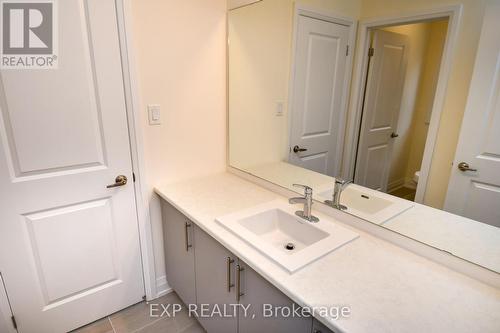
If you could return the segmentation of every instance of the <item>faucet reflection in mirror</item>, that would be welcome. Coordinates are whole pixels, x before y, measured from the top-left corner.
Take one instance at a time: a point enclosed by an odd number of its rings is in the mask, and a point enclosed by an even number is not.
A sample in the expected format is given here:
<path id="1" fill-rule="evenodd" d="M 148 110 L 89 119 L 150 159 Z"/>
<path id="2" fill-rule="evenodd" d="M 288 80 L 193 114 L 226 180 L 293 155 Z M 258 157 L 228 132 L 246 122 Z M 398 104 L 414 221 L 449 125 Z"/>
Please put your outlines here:
<path id="1" fill-rule="evenodd" d="M 352 183 L 353 182 L 349 180 L 345 180 L 338 178 L 335 179 L 335 180 L 332 198 L 332 200 L 325 200 L 326 204 L 331 206 L 334 208 L 341 210 L 347 210 L 346 206 L 341 204 L 340 201 L 341 195 L 343 191 L 348 185 Z"/>

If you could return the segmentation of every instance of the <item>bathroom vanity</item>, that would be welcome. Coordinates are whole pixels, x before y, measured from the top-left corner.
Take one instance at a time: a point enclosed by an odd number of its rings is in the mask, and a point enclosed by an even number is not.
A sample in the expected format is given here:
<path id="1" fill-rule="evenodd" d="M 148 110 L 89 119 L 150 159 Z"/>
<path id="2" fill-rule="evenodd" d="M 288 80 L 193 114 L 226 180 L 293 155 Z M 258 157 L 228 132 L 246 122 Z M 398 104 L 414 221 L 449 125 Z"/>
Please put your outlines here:
<path id="1" fill-rule="evenodd" d="M 162 198 L 167 278 L 171 286 L 186 304 L 252 304 L 259 314 L 259 306 L 264 303 L 310 307 L 329 306 L 347 306 L 350 310 L 349 318 L 336 318 L 313 311 L 314 318 L 257 318 L 251 319 L 239 316 L 222 320 L 199 318 L 200 323 L 211 332 L 254 332 L 325 332 L 325 328 L 334 332 L 497 332 L 500 325 L 500 290 L 494 288 L 348 225 L 349 220 L 357 217 L 342 213 L 326 214 L 313 209 L 313 213 L 322 221 L 354 233 L 359 236 L 292 272 L 217 221 L 226 216 L 233 216 L 277 201 L 286 202 L 286 198 L 269 190 L 229 173 L 223 173 L 180 183 L 156 186 L 156 191 Z M 291 211 L 300 209 L 300 206 L 290 206 Z"/>
<path id="2" fill-rule="evenodd" d="M 440 119 L 461 118 L 455 109 L 449 117 L 443 103 L 467 92 L 449 94 L 448 77 L 453 58 L 464 54 L 453 49 L 457 34 L 464 42 L 460 18 L 473 15 L 468 5 L 455 5 L 444 8 L 421 4 L 423 12 L 405 12 L 383 3 L 363 1 L 360 11 L 343 16 L 345 2 L 273 1 L 240 1 L 229 9 L 227 26 L 228 36 L 228 133 L 227 172 L 185 182 L 155 187 L 162 199 L 167 281 L 187 304 L 251 304 L 258 313 L 263 303 L 311 308 L 312 318 L 274 318 L 235 316 L 226 319 L 197 317 L 208 332 L 346 332 L 350 333 L 423 332 L 500 332 L 500 234 L 498 158 L 500 149 L 498 142 L 498 85 L 490 72 L 498 72 L 498 5 L 484 6 L 486 12 L 475 68 L 468 105 L 464 120 L 488 119 L 462 133 L 460 142 L 446 143 L 453 152 L 442 153 L 438 139 L 450 140 L 449 134 L 442 134 Z M 349 308 L 349 315 L 341 316 L 318 310 L 322 308 Z M 379 12 L 364 17 L 373 7 L 390 8 L 386 17 Z M 491 99 L 491 109 L 480 103 Z"/>
<path id="3" fill-rule="evenodd" d="M 170 204 L 164 201 L 162 205 L 162 214 L 164 222 L 164 236 L 166 247 L 165 253 L 167 274 L 171 286 L 186 304 L 208 305 L 212 308 L 215 304 L 222 309 L 229 310 L 230 317 L 225 318 L 220 316 L 208 317 L 198 316 L 198 320 L 208 332 L 262 332 L 266 331 L 279 332 L 311 332 L 312 322 L 312 317 L 296 318 L 263 318 L 261 309 L 263 304 L 269 304 L 293 307 L 295 303 L 284 294 L 256 272 L 248 265 Z M 233 305 L 238 304 L 246 308 L 250 305 L 249 312 L 246 317 L 244 311 Z"/>

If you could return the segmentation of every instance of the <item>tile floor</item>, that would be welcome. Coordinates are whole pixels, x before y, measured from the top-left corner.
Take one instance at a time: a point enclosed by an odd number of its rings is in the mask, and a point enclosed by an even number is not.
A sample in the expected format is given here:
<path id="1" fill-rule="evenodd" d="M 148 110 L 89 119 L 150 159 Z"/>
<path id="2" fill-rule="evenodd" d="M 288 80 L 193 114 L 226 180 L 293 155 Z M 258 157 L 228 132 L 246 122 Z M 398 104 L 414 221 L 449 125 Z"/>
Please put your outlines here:
<path id="1" fill-rule="evenodd" d="M 389 193 L 389 194 L 405 199 L 412 201 L 414 201 L 416 192 L 416 191 L 417 190 L 406 187 L 402 187 L 398 189 Z"/>
<path id="2" fill-rule="evenodd" d="M 173 292 L 150 302 L 156 304 L 183 304 L 183 310 L 177 313 L 175 317 L 165 317 L 159 318 L 151 317 L 149 304 L 145 302 L 138 303 L 109 316 L 74 331 L 71 333 L 130 333 L 134 332 L 147 333 L 200 333 L 205 332 L 195 318 L 189 317 L 186 308 L 175 292 Z M 161 306 L 159 306 L 159 313 L 161 313 Z"/>

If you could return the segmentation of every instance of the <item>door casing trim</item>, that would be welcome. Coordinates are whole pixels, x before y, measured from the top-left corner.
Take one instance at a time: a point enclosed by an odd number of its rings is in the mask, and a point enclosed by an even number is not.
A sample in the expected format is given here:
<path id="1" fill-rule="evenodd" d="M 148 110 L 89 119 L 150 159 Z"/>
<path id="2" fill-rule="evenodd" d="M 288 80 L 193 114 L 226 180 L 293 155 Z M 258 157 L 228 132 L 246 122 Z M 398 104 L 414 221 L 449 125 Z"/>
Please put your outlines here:
<path id="1" fill-rule="evenodd" d="M 146 300 L 151 300 L 158 297 L 158 292 L 156 284 L 157 276 L 156 278 L 155 260 L 152 233 L 152 228 L 149 210 L 149 200 L 150 194 L 147 185 L 144 148 L 140 115 L 139 112 L 140 108 L 139 89 L 133 46 L 132 21 L 132 4 L 131 0 L 115 0 L 116 4 L 122 66 L 123 72 L 124 88 L 132 165 L 132 167 L 135 177 L 134 187 L 140 245 L 143 276 Z"/>

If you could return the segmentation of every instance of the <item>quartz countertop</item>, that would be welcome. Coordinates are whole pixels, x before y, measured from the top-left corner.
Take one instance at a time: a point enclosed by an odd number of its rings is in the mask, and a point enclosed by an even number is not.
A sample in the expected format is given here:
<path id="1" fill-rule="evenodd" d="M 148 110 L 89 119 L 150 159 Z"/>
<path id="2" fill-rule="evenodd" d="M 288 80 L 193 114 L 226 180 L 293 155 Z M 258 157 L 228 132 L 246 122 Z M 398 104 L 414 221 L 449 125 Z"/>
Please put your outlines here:
<path id="1" fill-rule="evenodd" d="M 416 203 L 412 208 L 385 222 L 383 226 L 406 236 L 450 253 L 459 257 L 478 264 L 496 272 L 500 272 L 500 228 L 420 204 Z"/>
<path id="2" fill-rule="evenodd" d="M 336 332 L 398 332 L 440 332 L 500 332 L 500 290 L 487 285 L 364 232 L 341 224 L 356 231 L 361 237 L 291 274 L 216 222 L 217 217 L 283 197 L 228 172 L 172 184 L 158 184 L 154 191 L 178 209 L 204 230 L 298 304 L 307 307 L 330 306 L 350 306 L 351 317 L 336 320 L 332 317 L 315 314 L 316 318 Z M 314 213 L 321 218 L 331 219 L 331 223 L 343 223 L 318 212 Z M 347 220 L 356 218 L 347 214 L 343 214 Z"/>

